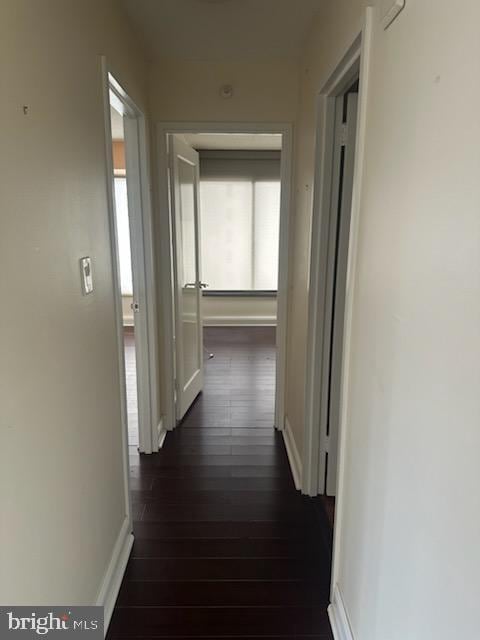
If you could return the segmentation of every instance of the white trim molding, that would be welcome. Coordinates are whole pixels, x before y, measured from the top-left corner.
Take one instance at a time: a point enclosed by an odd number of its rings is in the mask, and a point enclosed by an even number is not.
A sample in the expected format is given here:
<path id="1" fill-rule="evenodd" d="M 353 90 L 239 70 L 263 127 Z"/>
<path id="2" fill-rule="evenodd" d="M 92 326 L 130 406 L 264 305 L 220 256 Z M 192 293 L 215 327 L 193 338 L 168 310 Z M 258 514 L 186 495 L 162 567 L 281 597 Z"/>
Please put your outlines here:
<path id="1" fill-rule="evenodd" d="M 283 433 L 283 437 L 294 481 L 295 487 L 298 491 L 302 489 L 302 460 L 296 445 L 292 430 L 287 416 L 285 416 Z"/>
<path id="2" fill-rule="evenodd" d="M 348 617 L 344 602 L 338 584 L 334 588 L 332 601 L 328 608 L 328 614 L 333 635 L 335 640 L 354 640 L 354 637 Z"/>
<path id="3" fill-rule="evenodd" d="M 167 434 L 167 430 L 165 426 L 165 420 L 164 416 L 162 416 L 159 422 L 157 427 L 158 445 L 158 449 L 162 448 Z"/>
<path id="4" fill-rule="evenodd" d="M 204 326 L 276 326 L 277 320 L 275 316 L 242 316 L 240 315 L 224 316 L 211 315 L 213 316 L 203 316 L 203 322 Z"/>
<path id="5" fill-rule="evenodd" d="M 104 607 L 104 633 L 106 635 L 126 568 L 131 551 L 134 539 L 131 529 L 130 517 L 126 517 L 121 527 L 120 531 L 113 549 L 112 555 L 100 587 L 95 604 Z"/>

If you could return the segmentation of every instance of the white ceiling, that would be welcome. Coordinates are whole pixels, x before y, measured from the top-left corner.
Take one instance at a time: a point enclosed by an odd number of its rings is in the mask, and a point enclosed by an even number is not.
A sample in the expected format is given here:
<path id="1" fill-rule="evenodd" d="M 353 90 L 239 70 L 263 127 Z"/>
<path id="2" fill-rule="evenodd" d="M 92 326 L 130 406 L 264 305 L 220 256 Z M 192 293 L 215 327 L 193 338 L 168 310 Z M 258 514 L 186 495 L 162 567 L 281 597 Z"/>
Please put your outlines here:
<path id="1" fill-rule="evenodd" d="M 185 141 L 196 149 L 239 150 L 281 150 L 282 144 L 282 136 L 279 134 L 213 134 L 182 134 Z"/>
<path id="2" fill-rule="evenodd" d="M 306 34 L 313 18 L 325 0 L 121 0 L 134 24 L 138 29 L 154 58 L 162 57 L 203 60 L 254 60 L 295 59 L 299 57 Z"/>

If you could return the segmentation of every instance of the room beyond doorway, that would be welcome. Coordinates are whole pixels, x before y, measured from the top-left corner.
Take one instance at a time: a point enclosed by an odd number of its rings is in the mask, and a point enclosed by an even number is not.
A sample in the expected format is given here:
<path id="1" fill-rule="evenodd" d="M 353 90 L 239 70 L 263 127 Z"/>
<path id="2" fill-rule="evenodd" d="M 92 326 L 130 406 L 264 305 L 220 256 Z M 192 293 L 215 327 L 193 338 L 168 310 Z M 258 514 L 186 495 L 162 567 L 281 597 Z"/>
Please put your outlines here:
<path id="1" fill-rule="evenodd" d="M 172 231 L 170 238 L 164 238 L 162 270 L 164 301 L 164 337 L 165 371 L 170 372 L 165 381 L 165 395 L 169 400 L 167 423 L 171 430 L 181 420 L 202 387 L 203 333 L 199 326 L 226 326 L 277 325 L 276 340 L 275 427 L 283 430 L 287 299 L 289 194 L 290 190 L 291 134 L 289 125 L 249 124 L 192 124 L 173 123 L 159 125 L 160 193 L 163 212 Z M 205 267 L 213 286 L 203 274 L 201 265 L 205 255 Z M 259 176 L 252 169 L 253 165 L 268 172 Z M 214 249 L 205 252 L 205 246 L 214 238 Z M 205 213 L 206 232 L 201 232 L 203 221 L 200 213 Z M 269 212 L 276 201 L 276 220 Z M 277 180 L 277 195 L 271 182 Z M 276 161 L 276 178 L 271 169 Z M 243 172 L 243 183 L 237 176 Z M 233 192 L 236 198 L 227 200 Z M 194 324 L 197 338 L 193 339 Z M 217 206 L 222 199 L 226 205 Z"/>

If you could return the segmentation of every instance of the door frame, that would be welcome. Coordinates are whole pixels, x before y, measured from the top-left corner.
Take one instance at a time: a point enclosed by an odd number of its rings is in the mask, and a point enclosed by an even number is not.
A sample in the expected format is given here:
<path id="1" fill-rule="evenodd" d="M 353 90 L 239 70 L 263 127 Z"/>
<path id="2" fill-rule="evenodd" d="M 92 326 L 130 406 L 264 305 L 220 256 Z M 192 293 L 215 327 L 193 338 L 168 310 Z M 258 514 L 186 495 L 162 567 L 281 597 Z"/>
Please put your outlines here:
<path id="1" fill-rule="evenodd" d="M 336 98 L 346 91 L 358 75 L 360 76 L 355 159 L 354 168 L 347 276 L 345 291 L 345 309 L 344 342 L 342 361 L 341 403 L 338 440 L 337 493 L 338 498 L 342 472 L 344 437 L 348 389 L 347 376 L 350 356 L 351 320 L 354 291 L 359 218 L 360 188 L 362 178 L 366 128 L 366 114 L 373 12 L 372 8 L 367 8 L 364 26 L 317 94 L 314 193 L 310 263 L 307 365 L 305 404 L 305 441 L 303 455 L 304 470 L 302 491 L 309 496 L 316 496 L 319 492 L 318 479 L 325 461 L 320 459 L 320 451 L 324 450 L 326 437 L 328 380 L 330 372 L 329 360 L 330 352 L 326 339 L 331 323 L 324 310 L 331 307 L 333 300 L 332 283 L 327 281 L 328 268 L 335 257 L 329 242 L 330 210 L 332 194 L 335 106 Z"/>
<path id="2" fill-rule="evenodd" d="M 159 298 L 162 304 L 163 338 L 163 355 L 162 362 L 165 373 L 163 386 L 166 402 L 165 413 L 167 430 L 173 430 L 176 425 L 175 415 L 174 332 L 172 245 L 172 229 L 169 190 L 168 134 L 209 133 L 282 134 L 281 165 L 281 188 L 277 311 L 276 344 L 277 348 L 275 406 L 275 426 L 279 431 L 284 429 L 285 406 L 286 347 L 287 329 L 289 256 L 289 235 L 291 200 L 292 144 L 293 129 L 291 123 L 253 122 L 161 122 L 157 124 L 158 181 L 159 227 L 168 231 L 161 234 L 159 285 L 160 284 Z"/>
<path id="3" fill-rule="evenodd" d="M 135 339 L 137 354 L 137 388 L 139 411 L 139 451 L 148 454 L 158 451 L 162 433 L 162 423 L 159 416 L 158 389 L 157 334 L 154 257 L 153 246 L 152 217 L 150 193 L 147 125 L 145 115 L 115 78 L 110 70 L 106 57 L 102 55 L 102 66 L 107 179 L 107 194 L 114 289 L 114 297 L 121 397 L 124 466 L 126 478 L 127 498 L 129 502 L 128 418 L 127 412 L 122 302 L 120 290 L 120 270 L 116 226 L 115 197 L 110 110 L 112 94 L 116 106 L 128 116 L 125 120 L 125 137 L 129 137 L 129 144 L 125 144 L 126 164 L 130 170 L 130 184 L 134 183 L 134 191 L 128 196 L 135 201 L 135 211 L 137 215 L 133 222 L 136 233 L 131 235 L 133 277 L 138 279 L 135 293 L 140 309 L 141 319 L 135 323 Z"/>

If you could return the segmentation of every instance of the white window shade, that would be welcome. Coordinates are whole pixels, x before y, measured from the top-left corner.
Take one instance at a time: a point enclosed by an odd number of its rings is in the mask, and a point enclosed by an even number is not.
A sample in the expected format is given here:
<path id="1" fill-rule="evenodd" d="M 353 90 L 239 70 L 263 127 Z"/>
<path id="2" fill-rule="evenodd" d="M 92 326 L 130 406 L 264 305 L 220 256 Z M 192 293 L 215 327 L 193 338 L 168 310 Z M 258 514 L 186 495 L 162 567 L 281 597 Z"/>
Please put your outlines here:
<path id="1" fill-rule="evenodd" d="M 255 215 L 254 238 L 254 288 L 262 290 L 276 290 L 278 285 L 279 232 L 280 192 L 280 181 L 264 180 L 259 180 L 254 182 L 254 209 Z"/>
<path id="2" fill-rule="evenodd" d="M 202 279 L 209 284 L 209 290 L 277 290 L 280 199 L 280 165 L 279 154 L 270 154 L 274 158 L 264 159 L 253 159 L 254 155 L 250 153 L 247 159 L 213 158 L 201 157 L 200 174 L 200 202 L 202 262 Z"/>

